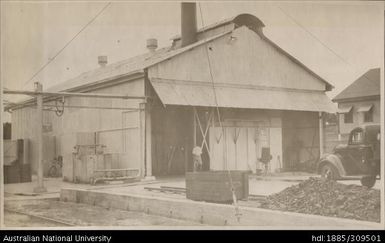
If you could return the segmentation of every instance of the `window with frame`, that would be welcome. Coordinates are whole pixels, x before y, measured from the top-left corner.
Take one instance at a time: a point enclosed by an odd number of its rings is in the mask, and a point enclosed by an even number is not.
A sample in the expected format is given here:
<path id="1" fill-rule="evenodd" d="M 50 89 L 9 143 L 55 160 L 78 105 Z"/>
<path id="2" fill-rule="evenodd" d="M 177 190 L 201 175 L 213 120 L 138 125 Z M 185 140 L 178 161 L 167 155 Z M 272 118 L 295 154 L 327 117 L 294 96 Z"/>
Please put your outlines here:
<path id="1" fill-rule="evenodd" d="M 351 135 L 351 139 L 350 143 L 353 144 L 359 144 L 363 142 L 363 131 L 356 131 Z"/>
<path id="2" fill-rule="evenodd" d="M 350 111 L 344 114 L 344 123 L 353 123 L 353 109 L 350 110 Z"/>
<path id="3" fill-rule="evenodd" d="M 373 122 L 373 106 L 369 111 L 365 112 L 364 113 L 364 122 Z"/>

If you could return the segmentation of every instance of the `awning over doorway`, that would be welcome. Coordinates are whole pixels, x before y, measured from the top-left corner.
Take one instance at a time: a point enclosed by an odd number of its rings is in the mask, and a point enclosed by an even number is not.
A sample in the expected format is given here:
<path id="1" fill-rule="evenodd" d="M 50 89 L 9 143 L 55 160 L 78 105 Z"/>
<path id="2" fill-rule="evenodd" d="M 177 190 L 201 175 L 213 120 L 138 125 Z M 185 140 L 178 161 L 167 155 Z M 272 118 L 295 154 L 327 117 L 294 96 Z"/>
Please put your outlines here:
<path id="1" fill-rule="evenodd" d="M 352 109 L 354 107 L 350 105 L 351 106 L 347 106 L 339 107 L 338 112 L 338 113 L 343 114 L 349 113 Z"/>
<path id="2" fill-rule="evenodd" d="M 151 79 L 151 82 L 160 99 L 164 105 L 177 105 L 196 106 L 215 107 L 218 103 L 218 107 L 233 108 L 272 109 L 281 110 L 310 111 L 317 111 L 333 113 L 337 111 L 334 105 L 324 92 L 320 91 L 297 90 L 280 88 L 260 87 L 244 85 L 215 84 L 215 94 L 213 84 L 209 82 L 183 81 L 160 79 Z"/>
<path id="3" fill-rule="evenodd" d="M 373 106 L 373 104 L 364 104 L 366 105 L 362 105 L 358 108 L 358 112 L 367 112 L 371 110 Z"/>

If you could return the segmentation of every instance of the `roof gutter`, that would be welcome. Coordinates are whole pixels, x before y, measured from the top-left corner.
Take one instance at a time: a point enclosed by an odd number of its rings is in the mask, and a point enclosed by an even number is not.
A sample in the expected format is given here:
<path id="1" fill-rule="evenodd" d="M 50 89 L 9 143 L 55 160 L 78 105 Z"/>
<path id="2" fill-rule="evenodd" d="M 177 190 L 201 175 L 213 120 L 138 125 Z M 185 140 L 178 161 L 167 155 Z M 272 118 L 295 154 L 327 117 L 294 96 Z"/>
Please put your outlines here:
<path id="1" fill-rule="evenodd" d="M 101 80 L 87 84 L 67 89 L 61 90 L 67 92 L 72 92 L 76 91 L 81 92 L 86 92 L 91 91 L 93 90 L 107 87 L 121 83 L 132 81 L 144 77 L 144 72 L 141 68 L 140 70 L 136 70 L 132 72 L 127 73 L 120 75 L 114 76 Z M 128 77 L 128 79 L 126 78 L 124 77 Z"/>
<path id="2" fill-rule="evenodd" d="M 332 99 L 333 102 L 338 103 L 350 102 L 359 101 L 371 100 L 376 99 L 380 99 L 381 96 L 379 95 L 373 95 L 369 96 L 353 97 L 348 98 L 336 99 Z"/>
<path id="3" fill-rule="evenodd" d="M 80 95 L 92 97 L 92 94 L 87 94 L 87 92 L 98 89 L 109 87 L 118 84 L 133 81 L 142 78 L 145 74 L 143 70 L 137 70 L 127 74 L 116 76 L 101 80 L 93 83 L 80 86 L 68 89 L 58 92 L 41 92 L 47 94 L 52 93 L 50 97 L 46 97 L 42 100 L 45 102 L 51 101 L 57 99 L 57 96 L 75 96 L 76 92 Z M 35 105 L 36 101 L 36 98 L 32 98 L 20 102 L 11 104 L 6 106 L 5 109 L 6 111 L 19 109 L 30 106 Z M 34 91 L 29 91 L 32 93 L 28 95 L 36 95 Z M 53 93 L 55 93 L 56 97 L 52 97 Z M 59 95 L 56 93 L 61 93 L 64 95 Z M 120 98 L 124 98 L 122 94 Z M 112 96 L 105 98 L 113 98 Z M 113 82 L 111 81 L 116 80 Z"/>

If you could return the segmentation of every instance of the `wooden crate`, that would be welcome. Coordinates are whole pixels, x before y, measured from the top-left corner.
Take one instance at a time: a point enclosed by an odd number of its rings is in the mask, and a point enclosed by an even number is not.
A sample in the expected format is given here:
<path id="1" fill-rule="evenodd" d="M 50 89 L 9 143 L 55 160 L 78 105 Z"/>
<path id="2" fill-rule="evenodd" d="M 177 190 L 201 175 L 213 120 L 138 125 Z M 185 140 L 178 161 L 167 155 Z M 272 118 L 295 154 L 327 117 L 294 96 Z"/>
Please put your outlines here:
<path id="1" fill-rule="evenodd" d="M 186 195 L 188 199 L 199 201 L 218 202 L 225 203 L 229 203 L 233 201 L 232 193 L 231 189 L 231 185 L 228 171 L 207 171 L 203 172 L 186 172 Z M 249 191 L 248 177 L 249 171 L 230 171 L 232 182 L 237 200 L 241 199 L 245 199 L 248 197 Z"/>
<path id="2" fill-rule="evenodd" d="M 20 181 L 21 183 L 30 182 L 32 181 L 31 168 L 30 164 L 20 164 Z"/>
<path id="3" fill-rule="evenodd" d="M 73 173 L 74 171 L 74 182 L 79 183 L 90 183 L 93 176 L 95 170 L 96 170 L 98 162 L 100 163 L 103 159 L 103 155 L 96 155 L 91 155 L 74 156 Z"/>
<path id="4" fill-rule="evenodd" d="M 5 165 L 4 168 L 4 184 L 13 183 L 19 183 L 21 182 L 21 178 L 20 173 L 21 175 L 20 169 L 20 165 L 17 163 L 12 163 L 12 165 Z"/>

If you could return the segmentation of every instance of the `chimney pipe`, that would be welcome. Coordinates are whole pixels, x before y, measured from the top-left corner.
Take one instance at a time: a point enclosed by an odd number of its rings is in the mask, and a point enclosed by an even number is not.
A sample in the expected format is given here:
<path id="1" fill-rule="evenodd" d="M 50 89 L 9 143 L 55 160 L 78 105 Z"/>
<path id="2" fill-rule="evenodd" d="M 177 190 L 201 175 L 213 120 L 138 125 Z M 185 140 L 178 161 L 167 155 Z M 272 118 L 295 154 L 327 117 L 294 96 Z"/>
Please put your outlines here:
<path id="1" fill-rule="evenodd" d="M 149 38 L 151 39 L 147 39 L 146 48 L 147 46 L 147 49 L 151 52 L 149 53 L 154 53 L 156 50 L 158 46 L 158 44 L 157 39 L 153 38 Z"/>
<path id="2" fill-rule="evenodd" d="M 181 5 L 181 46 L 183 47 L 191 44 L 197 41 L 197 31 L 196 10 L 196 3 L 192 2 L 182 2 Z"/>
<path id="3" fill-rule="evenodd" d="M 105 67 L 107 64 L 107 56 L 98 56 L 98 63 L 101 67 Z"/>

